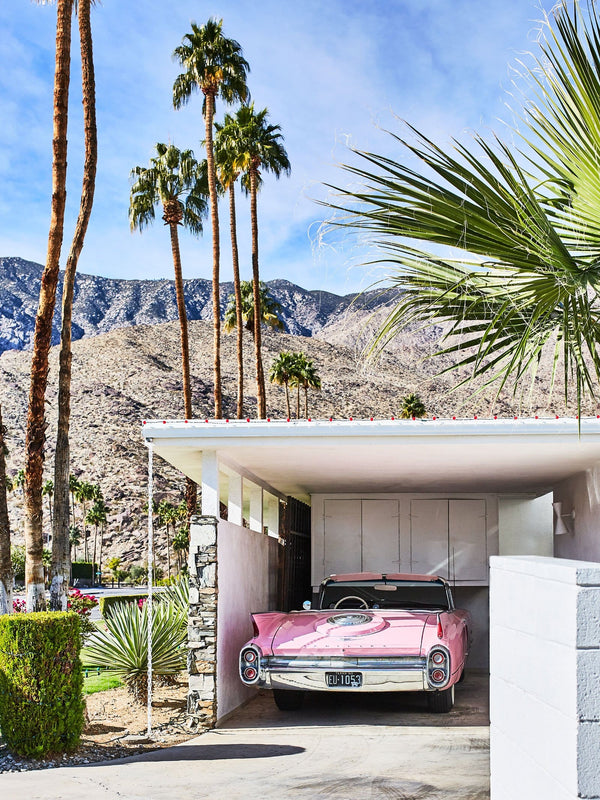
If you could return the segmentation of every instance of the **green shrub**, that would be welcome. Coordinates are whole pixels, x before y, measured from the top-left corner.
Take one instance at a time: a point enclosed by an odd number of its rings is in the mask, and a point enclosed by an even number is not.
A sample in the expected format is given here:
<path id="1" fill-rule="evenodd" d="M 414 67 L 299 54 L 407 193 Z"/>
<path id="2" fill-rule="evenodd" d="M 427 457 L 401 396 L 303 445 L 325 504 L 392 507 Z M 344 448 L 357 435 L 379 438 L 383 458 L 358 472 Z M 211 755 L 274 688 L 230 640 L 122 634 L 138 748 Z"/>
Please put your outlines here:
<path id="1" fill-rule="evenodd" d="M 100 612 L 103 617 L 110 615 L 114 606 L 125 603 L 131 603 L 137 605 L 140 598 L 146 598 L 148 594 L 144 593 L 138 594 L 123 595 L 109 596 L 104 596 L 100 598 L 99 603 Z"/>
<path id="2" fill-rule="evenodd" d="M 78 745 L 84 723 L 84 703 L 82 697 L 83 678 L 79 652 L 81 646 L 80 621 L 77 614 L 70 612 L 40 612 L 0 616 L 0 729 L 3 739 L 11 750 L 25 757 L 39 757 L 49 753 L 67 752 Z"/>
<path id="3" fill-rule="evenodd" d="M 132 603 L 122 603 L 114 606 L 106 619 L 106 630 L 99 630 L 88 641 L 81 655 L 86 664 L 109 668 L 122 678 L 136 699 L 144 703 L 147 698 L 147 668 L 148 608 L 145 602 L 140 609 Z M 158 602 L 153 605 L 152 642 L 152 656 L 153 676 L 163 676 L 176 675 L 186 667 L 187 615 L 170 603 Z"/>

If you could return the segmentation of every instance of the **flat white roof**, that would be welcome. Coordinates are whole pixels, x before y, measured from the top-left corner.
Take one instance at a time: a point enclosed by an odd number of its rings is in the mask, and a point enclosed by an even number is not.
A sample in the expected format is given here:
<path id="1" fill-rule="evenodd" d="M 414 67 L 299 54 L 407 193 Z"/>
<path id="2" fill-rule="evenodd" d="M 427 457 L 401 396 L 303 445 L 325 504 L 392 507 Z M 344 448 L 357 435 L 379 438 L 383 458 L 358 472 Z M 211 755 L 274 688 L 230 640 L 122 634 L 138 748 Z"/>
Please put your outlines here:
<path id="1" fill-rule="evenodd" d="M 367 492 L 543 492 L 569 476 L 589 469 L 600 461 L 600 419 L 554 419 L 471 419 L 380 420 L 294 420 L 290 421 L 200 420 L 161 420 L 143 421 L 142 437 L 152 440 L 155 453 L 197 482 L 201 482 L 201 452 L 216 451 L 221 462 L 252 474 L 284 494 L 304 498 L 316 493 Z"/>

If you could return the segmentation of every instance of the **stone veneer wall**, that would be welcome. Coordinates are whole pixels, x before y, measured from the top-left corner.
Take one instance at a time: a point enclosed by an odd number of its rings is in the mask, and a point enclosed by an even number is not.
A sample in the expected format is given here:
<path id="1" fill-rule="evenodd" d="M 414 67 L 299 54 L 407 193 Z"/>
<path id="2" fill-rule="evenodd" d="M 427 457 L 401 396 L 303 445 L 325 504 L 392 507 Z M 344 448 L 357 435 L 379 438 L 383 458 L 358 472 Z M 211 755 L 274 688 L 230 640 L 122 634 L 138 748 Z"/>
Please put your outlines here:
<path id="1" fill-rule="evenodd" d="M 216 682 L 217 604 L 218 589 L 217 572 L 217 518 L 210 516 L 193 516 L 190 525 L 190 543 L 188 564 L 190 584 L 190 608 L 188 624 L 188 665 L 189 681 L 187 709 L 191 728 L 203 728 L 215 726 L 217 716 Z"/>

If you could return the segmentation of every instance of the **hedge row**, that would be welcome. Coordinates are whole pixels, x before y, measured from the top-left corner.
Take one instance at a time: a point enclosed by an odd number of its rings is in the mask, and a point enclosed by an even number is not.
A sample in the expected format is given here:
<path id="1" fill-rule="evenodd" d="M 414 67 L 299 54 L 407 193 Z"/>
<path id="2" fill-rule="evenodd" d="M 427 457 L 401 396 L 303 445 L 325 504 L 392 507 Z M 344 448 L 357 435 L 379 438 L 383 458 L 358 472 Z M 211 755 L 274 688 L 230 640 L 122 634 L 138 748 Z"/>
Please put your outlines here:
<path id="1" fill-rule="evenodd" d="M 79 615 L 73 612 L 41 612 L 26 614 L 0 615 L 0 732 L 9 748 L 22 756 L 35 757 L 72 750 L 78 745 L 84 723 L 84 702 L 82 698 L 83 675 L 79 655 L 81 640 Z"/>

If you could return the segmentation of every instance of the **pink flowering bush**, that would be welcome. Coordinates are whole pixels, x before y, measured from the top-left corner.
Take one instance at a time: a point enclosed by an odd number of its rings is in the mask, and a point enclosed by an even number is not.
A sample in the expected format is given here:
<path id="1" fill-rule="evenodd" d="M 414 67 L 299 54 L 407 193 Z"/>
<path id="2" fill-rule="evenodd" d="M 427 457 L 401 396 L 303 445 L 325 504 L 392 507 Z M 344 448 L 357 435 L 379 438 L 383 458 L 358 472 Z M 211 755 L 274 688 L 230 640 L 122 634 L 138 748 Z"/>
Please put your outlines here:
<path id="1" fill-rule="evenodd" d="M 13 613 L 24 613 L 26 610 L 26 601 L 23 599 L 13 599 Z"/>
<path id="2" fill-rule="evenodd" d="M 147 600 L 147 597 L 140 597 L 138 600 L 138 607 L 140 610 L 144 608 L 143 607 Z"/>
<path id="3" fill-rule="evenodd" d="M 84 594 L 78 588 L 74 588 L 69 591 L 67 605 L 67 609 L 76 613 L 80 616 L 82 637 L 85 637 L 96 631 L 95 627 L 89 618 L 92 610 L 98 605 L 98 599 L 93 595 Z"/>

